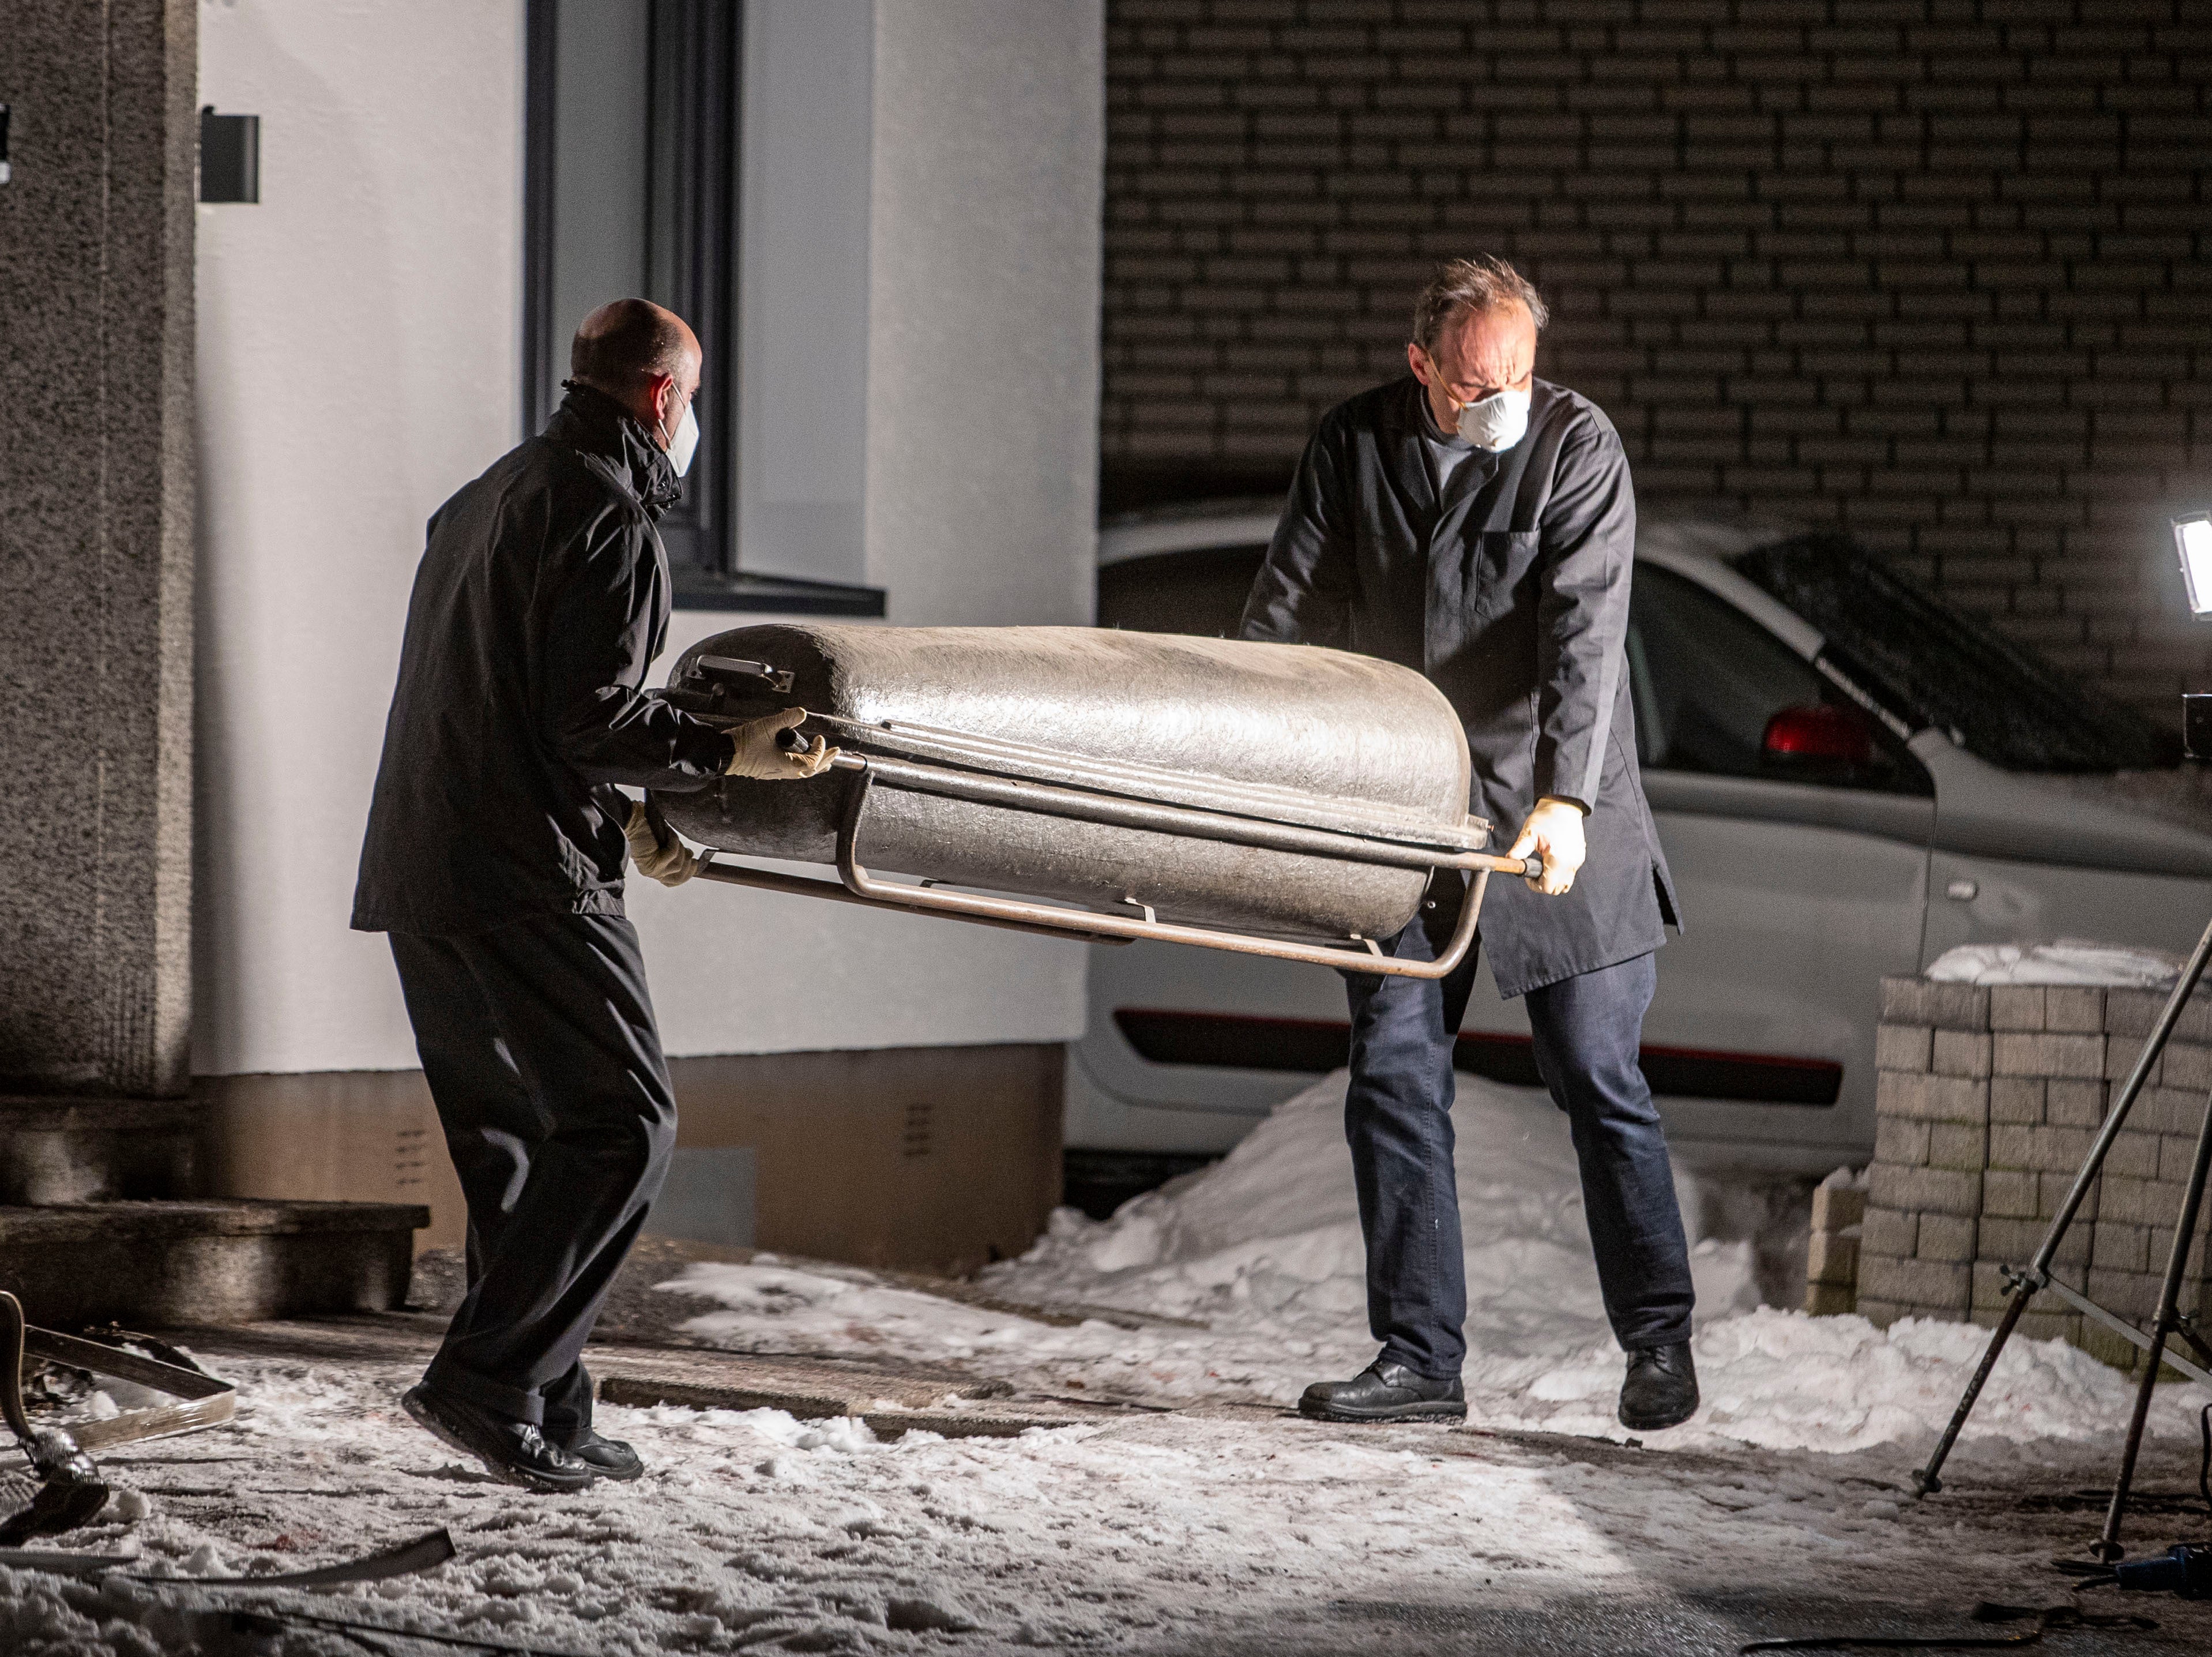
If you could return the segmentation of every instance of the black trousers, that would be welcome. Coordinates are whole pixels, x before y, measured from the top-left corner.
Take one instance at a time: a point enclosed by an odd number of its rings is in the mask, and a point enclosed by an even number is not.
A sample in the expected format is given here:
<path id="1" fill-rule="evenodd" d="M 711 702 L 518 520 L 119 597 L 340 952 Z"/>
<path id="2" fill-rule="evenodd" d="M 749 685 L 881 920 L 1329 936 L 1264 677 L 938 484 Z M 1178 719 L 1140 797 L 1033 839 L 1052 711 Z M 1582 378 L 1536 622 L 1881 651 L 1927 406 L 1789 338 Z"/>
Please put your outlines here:
<path id="1" fill-rule="evenodd" d="M 434 1386 L 544 1429 L 556 1443 L 569 1441 L 591 1423 L 591 1383 L 579 1360 L 608 1290 L 665 1179 L 675 1139 L 676 1108 L 634 929 L 624 918 L 548 913 L 481 933 L 439 936 L 392 933 L 391 944 L 422 1063 L 467 1203 L 467 1292 L 424 1379 Z"/>
<path id="2" fill-rule="evenodd" d="M 1431 1378 L 1458 1375 L 1464 1360 L 1465 1270 L 1454 1163 L 1454 1047 L 1475 976 L 1477 953 L 1472 948 L 1461 966 L 1442 981 L 1347 974 L 1352 1032 L 1346 1118 L 1365 1246 L 1370 1326 L 1386 1358 Z M 1662 1120 L 1638 1063 L 1642 1020 L 1656 989 L 1656 961 L 1647 954 L 1526 992 L 1537 1069 L 1555 1104 L 1568 1118 L 1603 1302 L 1617 1341 L 1628 1350 L 1689 1340 L 1694 1292 Z M 1441 953 L 1462 912 L 1457 893 L 1441 880 L 1431 890 L 1436 903 L 1388 944 L 1388 954 L 1431 961 Z"/>

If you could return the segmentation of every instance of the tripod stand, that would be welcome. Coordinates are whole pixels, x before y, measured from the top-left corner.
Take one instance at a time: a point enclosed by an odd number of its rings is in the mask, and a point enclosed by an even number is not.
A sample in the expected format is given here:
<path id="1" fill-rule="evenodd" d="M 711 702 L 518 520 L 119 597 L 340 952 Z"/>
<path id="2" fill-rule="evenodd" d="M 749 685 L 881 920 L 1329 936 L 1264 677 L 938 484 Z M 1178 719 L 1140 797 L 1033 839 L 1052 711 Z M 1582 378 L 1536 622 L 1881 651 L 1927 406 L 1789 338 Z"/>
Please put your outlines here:
<path id="1" fill-rule="evenodd" d="M 2046 1289 L 2145 1350 L 2146 1356 L 2117 1477 L 2100 1537 L 2091 1551 L 2109 1563 L 2123 1555 L 2118 1538 L 2130 1496 L 2158 1374 L 2162 1362 L 2212 1386 L 2212 1349 L 2191 1318 L 2179 1310 L 2179 1296 L 2212 1164 L 2212 1098 L 2208 1100 L 2152 1329 L 2148 1334 L 2051 1275 L 2056 1254 L 2212 957 L 2212 924 L 2208 926 L 2110 1109 L 2097 1138 L 2029 1266 L 2004 1273 L 2012 1292 L 1984 1353 L 1928 1465 L 1914 1475 L 1917 1495 L 1925 1496 L 1942 1489 L 1940 1473 L 2001 1354 L 2033 1296 Z M 2195 1352 L 2197 1363 L 2166 1349 L 2177 1335 Z"/>

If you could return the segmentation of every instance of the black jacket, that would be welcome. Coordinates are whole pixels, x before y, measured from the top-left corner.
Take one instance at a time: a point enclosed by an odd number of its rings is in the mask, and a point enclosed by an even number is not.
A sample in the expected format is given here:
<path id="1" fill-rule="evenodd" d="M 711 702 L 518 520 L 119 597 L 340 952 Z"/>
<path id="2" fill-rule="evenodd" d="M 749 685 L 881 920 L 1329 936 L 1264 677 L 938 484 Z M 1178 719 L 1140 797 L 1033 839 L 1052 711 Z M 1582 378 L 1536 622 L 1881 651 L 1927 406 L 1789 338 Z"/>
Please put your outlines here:
<path id="1" fill-rule="evenodd" d="M 544 427 L 451 497 L 429 521 L 427 550 L 416 575 L 356 886 L 354 928 L 431 934 L 477 931 L 544 911 L 621 916 L 628 801 L 613 784 L 681 789 L 713 781 L 730 756 L 730 740 L 715 728 L 641 692 L 643 675 L 662 643 L 670 612 L 670 576 L 654 521 L 681 490 L 664 453 L 612 399 L 578 386 Z"/>
<path id="2" fill-rule="evenodd" d="M 1335 645 L 1420 670 L 1450 699 L 1467 730 L 1476 777 L 1471 809 L 1492 823 L 1502 851 L 1540 796 L 1567 796 L 1587 806 L 1588 860 L 1568 894 L 1548 899 L 1512 879 L 1492 880 L 1483 913 L 1483 943 L 1500 990 L 1508 996 L 1650 952 L 1680 912 L 1638 772 L 1626 646 L 1636 519 L 1628 464 L 1616 433 L 1600 409 L 1566 388 L 1535 381 L 1527 435 L 1502 454 L 1474 451 L 1452 481 L 1450 508 L 1441 509 L 1422 435 L 1433 428 L 1410 376 L 1355 397 L 1325 414 L 1307 448 L 1242 624 L 1244 638 Z"/>

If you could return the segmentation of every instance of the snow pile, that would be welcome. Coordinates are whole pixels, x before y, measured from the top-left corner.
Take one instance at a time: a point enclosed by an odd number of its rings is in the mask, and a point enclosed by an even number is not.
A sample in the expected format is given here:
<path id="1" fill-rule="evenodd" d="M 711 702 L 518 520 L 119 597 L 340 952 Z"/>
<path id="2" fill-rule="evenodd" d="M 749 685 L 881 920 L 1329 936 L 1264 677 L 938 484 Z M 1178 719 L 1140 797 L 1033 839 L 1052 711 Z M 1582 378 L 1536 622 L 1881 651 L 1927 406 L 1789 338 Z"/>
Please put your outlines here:
<path id="1" fill-rule="evenodd" d="M 986 1282 L 1010 1299 L 1136 1307 L 1310 1343 L 1348 1331 L 1363 1362 L 1372 1355 L 1365 1332 L 1364 1255 L 1342 1120 L 1346 1079 L 1340 1072 L 1284 1103 L 1222 1163 L 1132 1202 L 1102 1225 L 1065 1209 L 1031 1254 L 987 1274 Z M 1468 1299 L 1468 1341 L 1473 1354 L 1517 1358 L 1605 1338 L 1606 1330 L 1565 1119 L 1540 1089 L 1510 1088 L 1462 1075 L 1454 1118 Z M 1749 1243 L 1697 1242 L 1694 1268 L 1701 1310 L 1709 1318 L 1756 1305 Z M 1693 1178 L 1677 1176 L 1682 1209 L 1693 1228 L 1703 1205 Z"/>
<path id="2" fill-rule="evenodd" d="M 717 1344 L 750 1351 L 900 1355 L 1037 1389 L 1163 1404 L 1242 1398 L 1287 1404 L 1314 1379 L 1351 1375 L 1374 1356 L 1364 1315 L 1364 1258 L 1342 1121 L 1342 1073 L 1285 1102 L 1223 1162 L 1129 1203 L 1105 1223 L 1063 1209 L 1030 1255 L 987 1271 L 982 1285 L 1009 1302 L 1122 1310 L 1131 1328 L 1097 1317 L 1063 1328 L 868 1282 L 861 1272 L 832 1277 L 761 1259 L 749 1265 L 695 1264 L 670 1286 L 723 1304 L 684 1327 Z M 1486 1426 L 1618 1434 L 1613 1410 L 1623 1366 L 1604 1322 L 1565 1120 L 1540 1090 L 1506 1088 L 1462 1075 L 1455 1119 L 1468 1293 L 1467 1385 L 1471 1422 Z M 1696 1349 L 1707 1406 L 1668 1443 L 1729 1441 L 1842 1452 L 1934 1434 L 1947 1419 L 1985 1337 L 1973 1326 L 1906 1321 L 1883 1333 L 1861 1318 L 1820 1319 L 1757 1307 L 1749 1243 L 1694 1239 L 1699 1327 Z M 2069 1438 L 2108 1432 L 2131 1391 L 2127 1379 L 2060 1342 L 2014 1341 L 1993 1377 L 1969 1435 Z M 2191 1392 L 2166 1388 L 2158 1411 L 2162 1429 L 2184 1430 Z M 1706 1205 L 1691 1176 L 1678 1176 L 1692 1227 Z"/>
<path id="3" fill-rule="evenodd" d="M 1063 1209 L 1030 1255 L 985 1273 L 981 1286 L 1005 1300 L 1037 1306 L 1122 1309 L 1131 1317 L 1060 1328 L 872 1282 L 864 1271 L 799 1270 L 763 1256 L 747 1264 L 696 1264 L 667 1287 L 715 1300 L 728 1309 L 690 1320 L 685 1332 L 738 1349 L 826 1355 L 872 1353 L 937 1362 L 1038 1387 L 1152 1403 L 1182 1404 L 1227 1397 L 1289 1404 L 1314 1378 L 1354 1374 L 1374 1355 L 1364 1315 L 1364 1254 L 1342 1124 L 1342 1073 L 1285 1102 L 1221 1164 L 1133 1201 L 1103 1225 Z M 1606 1332 L 1564 1119 L 1540 1091 L 1507 1088 L 1461 1077 L 1457 1161 L 1468 1271 L 1470 1363 L 1504 1362 L 1522 1386 L 1546 1364 L 1530 1356 L 1605 1341 Z M 1699 1244 L 1693 1264 L 1707 1315 L 1754 1304 L 1749 1244 Z M 1686 1213 L 1701 1206 L 1685 1177 Z"/>
<path id="4" fill-rule="evenodd" d="M 2179 976 L 2182 962 L 2163 953 L 2124 946 L 2065 939 L 2046 943 L 1990 943 L 1961 945 L 1947 951 L 1926 969 L 1930 980 L 1988 985 L 2084 985 L 2168 989 Z"/>

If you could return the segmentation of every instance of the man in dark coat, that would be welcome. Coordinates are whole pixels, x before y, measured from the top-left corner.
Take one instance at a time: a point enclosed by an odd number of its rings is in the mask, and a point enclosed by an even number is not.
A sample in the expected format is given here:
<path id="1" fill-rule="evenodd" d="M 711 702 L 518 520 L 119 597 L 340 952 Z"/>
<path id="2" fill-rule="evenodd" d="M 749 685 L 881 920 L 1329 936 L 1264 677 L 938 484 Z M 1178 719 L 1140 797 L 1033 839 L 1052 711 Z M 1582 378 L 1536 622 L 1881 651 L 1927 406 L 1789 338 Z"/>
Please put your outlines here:
<path id="1" fill-rule="evenodd" d="M 696 436 L 700 348 L 681 319 L 638 299 L 596 310 L 576 335 L 566 399 L 544 428 L 463 488 L 434 514 L 415 583 L 357 883 L 352 926 L 388 933 L 422 1063 L 468 1205 L 467 1293 L 422 1382 L 402 1400 L 418 1422 L 511 1483 L 563 1491 L 643 1471 L 634 1452 L 592 1431 L 591 1380 L 579 1360 L 607 1290 L 659 1189 L 673 1146 L 676 1108 L 633 929 L 622 902 L 625 851 L 653 878 L 678 884 L 696 867 L 680 841 L 659 838 L 619 785 L 669 789 L 704 787 L 726 773 L 775 780 L 817 775 L 835 751 L 787 752 L 779 739 L 805 716 L 799 710 L 729 728 L 694 717 L 641 691 L 670 616 L 670 572 L 653 522 L 678 498 Z"/>
<path id="2" fill-rule="evenodd" d="M 1544 302 L 1510 265 L 1488 257 L 1448 264 L 1418 300 L 1407 377 L 1355 397 L 1325 414 L 1306 451 L 1242 624 L 1245 638 L 1335 645 L 1415 667 L 1443 690 L 1463 721 L 1474 765 L 1474 813 L 1517 831 L 1511 852 L 1543 857 L 1541 880 L 1491 882 L 1479 935 L 1502 995 L 1526 996 L 1539 1072 L 1571 1124 L 1605 1307 L 1629 1360 L 1620 1416 L 1639 1430 L 1676 1425 L 1698 1404 L 1689 1347 L 1692 1280 L 1661 1123 L 1638 1065 L 1641 1023 L 1656 985 L 1655 953 L 1676 913 L 1668 873 L 1639 781 L 1625 650 L 1635 527 L 1630 470 L 1616 433 L 1595 405 L 1532 374 Z M 1309 1388 L 1304 1412 L 1340 1421 L 1463 1417 L 1464 1268 L 1453 1163 L 1453 1049 L 1477 964 L 1474 952 L 1443 981 L 1350 976 L 1352 1038 L 1346 1122 L 1367 1252 L 1370 1323 L 1382 1351 L 1358 1379 Z M 1466 892 L 1458 878 L 1433 885 L 1419 917 L 1388 946 L 1397 957 L 1433 960 L 1451 933 Z"/>

